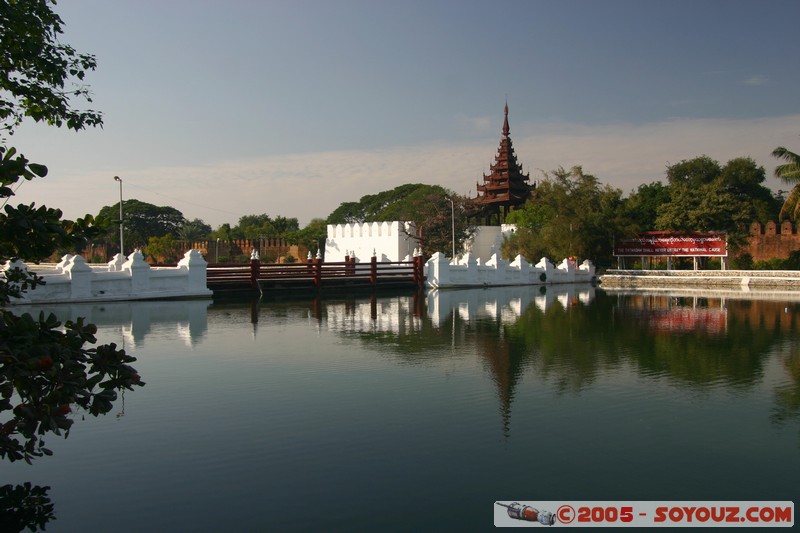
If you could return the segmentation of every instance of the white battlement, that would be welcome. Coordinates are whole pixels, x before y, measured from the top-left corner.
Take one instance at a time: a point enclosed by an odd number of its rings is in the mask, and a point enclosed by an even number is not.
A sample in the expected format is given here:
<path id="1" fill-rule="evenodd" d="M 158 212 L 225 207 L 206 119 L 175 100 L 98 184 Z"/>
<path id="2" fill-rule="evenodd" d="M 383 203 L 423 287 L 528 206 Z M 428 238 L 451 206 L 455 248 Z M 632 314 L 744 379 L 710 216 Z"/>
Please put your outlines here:
<path id="1" fill-rule="evenodd" d="M 32 270 L 42 278 L 45 283 L 27 290 L 21 298 L 12 298 L 10 304 L 106 301 L 211 297 L 212 291 L 207 288 L 207 264 L 198 250 L 188 250 L 176 267 L 152 268 L 145 262 L 142 254 L 137 250 L 126 259 L 119 254 L 105 266 L 88 266 L 82 256 L 65 255 L 55 267 L 47 269 L 32 268 L 21 261 L 7 263 L 2 269 L 2 273 L 17 268 L 26 271 Z"/>
<path id="2" fill-rule="evenodd" d="M 356 257 L 358 261 L 367 262 L 374 254 L 379 262 L 391 262 L 402 261 L 413 255 L 413 250 L 419 246 L 413 224 L 409 222 L 393 221 L 389 222 L 374 222 L 328 225 L 325 249 L 325 262 L 341 262 L 346 257 Z"/>
<path id="3" fill-rule="evenodd" d="M 579 265 L 565 258 L 557 267 L 546 258 L 542 258 L 534 267 L 519 255 L 510 263 L 501 259 L 495 253 L 483 266 L 478 259 L 467 253 L 457 262 L 452 262 L 444 254 L 437 252 L 428 261 L 425 266 L 428 287 L 434 288 L 525 285 L 592 282 L 595 277 L 595 267 L 588 259 Z"/>

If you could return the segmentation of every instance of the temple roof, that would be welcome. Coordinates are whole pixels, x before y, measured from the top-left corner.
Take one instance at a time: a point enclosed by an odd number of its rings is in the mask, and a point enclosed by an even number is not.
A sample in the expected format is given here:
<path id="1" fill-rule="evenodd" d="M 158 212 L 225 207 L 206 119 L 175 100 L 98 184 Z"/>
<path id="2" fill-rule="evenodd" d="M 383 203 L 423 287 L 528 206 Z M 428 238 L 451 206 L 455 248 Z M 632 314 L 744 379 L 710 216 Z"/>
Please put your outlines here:
<path id="1" fill-rule="evenodd" d="M 472 200 L 479 206 L 496 208 L 503 207 L 507 208 L 520 206 L 526 201 L 534 187 L 529 184 L 529 175 L 523 172 L 522 167 L 517 160 L 510 136 L 510 130 L 508 116 L 508 106 L 507 101 L 504 108 L 504 120 L 501 141 L 489 174 L 483 174 L 483 184 L 476 184 L 478 196 Z"/>

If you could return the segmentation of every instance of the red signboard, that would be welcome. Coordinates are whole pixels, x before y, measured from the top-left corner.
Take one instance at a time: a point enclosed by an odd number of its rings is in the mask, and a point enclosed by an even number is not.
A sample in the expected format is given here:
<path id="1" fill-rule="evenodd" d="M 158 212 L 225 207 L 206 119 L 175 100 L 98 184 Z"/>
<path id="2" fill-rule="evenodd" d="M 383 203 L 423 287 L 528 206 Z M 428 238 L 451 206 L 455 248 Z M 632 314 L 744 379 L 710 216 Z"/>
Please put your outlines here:
<path id="1" fill-rule="evenodd" d="M 636 238 L 619 240 L 615 243 L 614 256 L 671 256 L 712 257 L 727 256 L 727 242 L 725 233 L 689 233 L 667 232 L 649 232 L 638 235 Z"/>

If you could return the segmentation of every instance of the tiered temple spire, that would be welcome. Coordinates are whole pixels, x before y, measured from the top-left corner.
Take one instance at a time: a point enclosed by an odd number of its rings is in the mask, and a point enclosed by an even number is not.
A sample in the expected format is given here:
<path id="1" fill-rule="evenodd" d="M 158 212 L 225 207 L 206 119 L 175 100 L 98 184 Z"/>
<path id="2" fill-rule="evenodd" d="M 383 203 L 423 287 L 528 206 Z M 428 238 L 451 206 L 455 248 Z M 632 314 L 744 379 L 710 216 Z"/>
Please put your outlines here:
<path id="1" fill-rule="evenodd" d="M 483 219 L 486 225 L 490 225 L 495 216 L 498 224 L 503 221 L 511 210 L 524 204 L 531 194 L 536 185 L 529 185 L 529 175 L 524 173 L 521 166 L 517 160 L 512 144 L 508 119 L 508 105 L 506 101 L 504 112 L 504 121 L 501 140 L 494 162 L 490 167 L 489 175 L 483 174 L 483 184 L 477 183 L 477 197 L 473 199 L 476 209 L 473 214 L 474 218 Z"/>

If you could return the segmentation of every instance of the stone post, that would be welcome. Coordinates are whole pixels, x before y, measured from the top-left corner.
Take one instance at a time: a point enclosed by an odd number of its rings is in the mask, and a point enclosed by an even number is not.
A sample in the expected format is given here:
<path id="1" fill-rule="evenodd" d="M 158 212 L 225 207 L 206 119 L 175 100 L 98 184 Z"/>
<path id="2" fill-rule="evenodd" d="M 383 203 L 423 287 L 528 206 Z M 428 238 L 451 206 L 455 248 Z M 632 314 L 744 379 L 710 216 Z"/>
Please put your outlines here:
<path id="1" fill-rule="evenodd" d="M 135 297 L 148 291 L 150 287 L 150 265 L 145 262 L 143 254 L 138 249 L 128 256 L 128 260 L 123 264 L 122 269 L 130 272 L 131 280 L 131 296 Z"/>
<path id="2" fill-rule="evenodd" d="M 63 269 L 64 273 L 68 274 L 70 278 L 70 291 L 71 299 L 75 300 L 91 298 L 92 294 L 91 288 L 92 284 L 92 271 L 90 267 L 86 265 L 83 257 L 78 255 L 71 258 L 68 263 Z"/>
<path id="3" fill-rule="evenodd" d="M 64 254 L 66 255 L 62 256 L 61 261 L 56 265 L 56 269 L 61 273 L 65 273 L 65 267 L 69 265 L 71 261 L 74 256 L 71 254 Z"/>
<path id="4" fill-rule="evenodd" d="M 554 281 L 553 277 L 555 269 L 554 265 L 545 257 L 542 257 L 534 267 L 540 270 L 539 278 L 542 283 L 551 283 Z M 544 275 L 544 279 L 542 279 L 542 274 Z"/>
<path id="5" fill-rule="evenodd" d="M 21 260 L 18 259 L 13 261 L 7 261 L 5 265 L 2 267 L 3 277 L 7 280 L 10 272 L 19 269 L 21 274 L 26 276 L 29 270 L 26 264 Z M 22 289 L 22 281 L 15 281 L 8 283 L 10 290 L 19 291 Z M 25 294 L 21 293 L 21 298 L 26 300 Z"/>
<path id="6" fill-rule="evenodd" d="M 445 254 L 437 251 L 427 262 L 428 267 L 429 281 L 435 288 L 435 286 L 446 285 L 450 280 L 450 266 L 449 261 Z"/>
<path id="7" fill-rule="evenodd" d="M 112 260 L 107 263 L 109 273 L 110 272 L 121 272 L 126 259 L 124 255 L 119 253 L 114 256 Z"/>
<path id="8" fill-rule="evenodd" d="M 187 271 L 187 290 L 191 292 L 200 291 L 207 289 L 207 265 L 209 265 L 198 250 L 193 249 L 186 252 L 183 258 L 178 263 L 179 268 Z"/>

